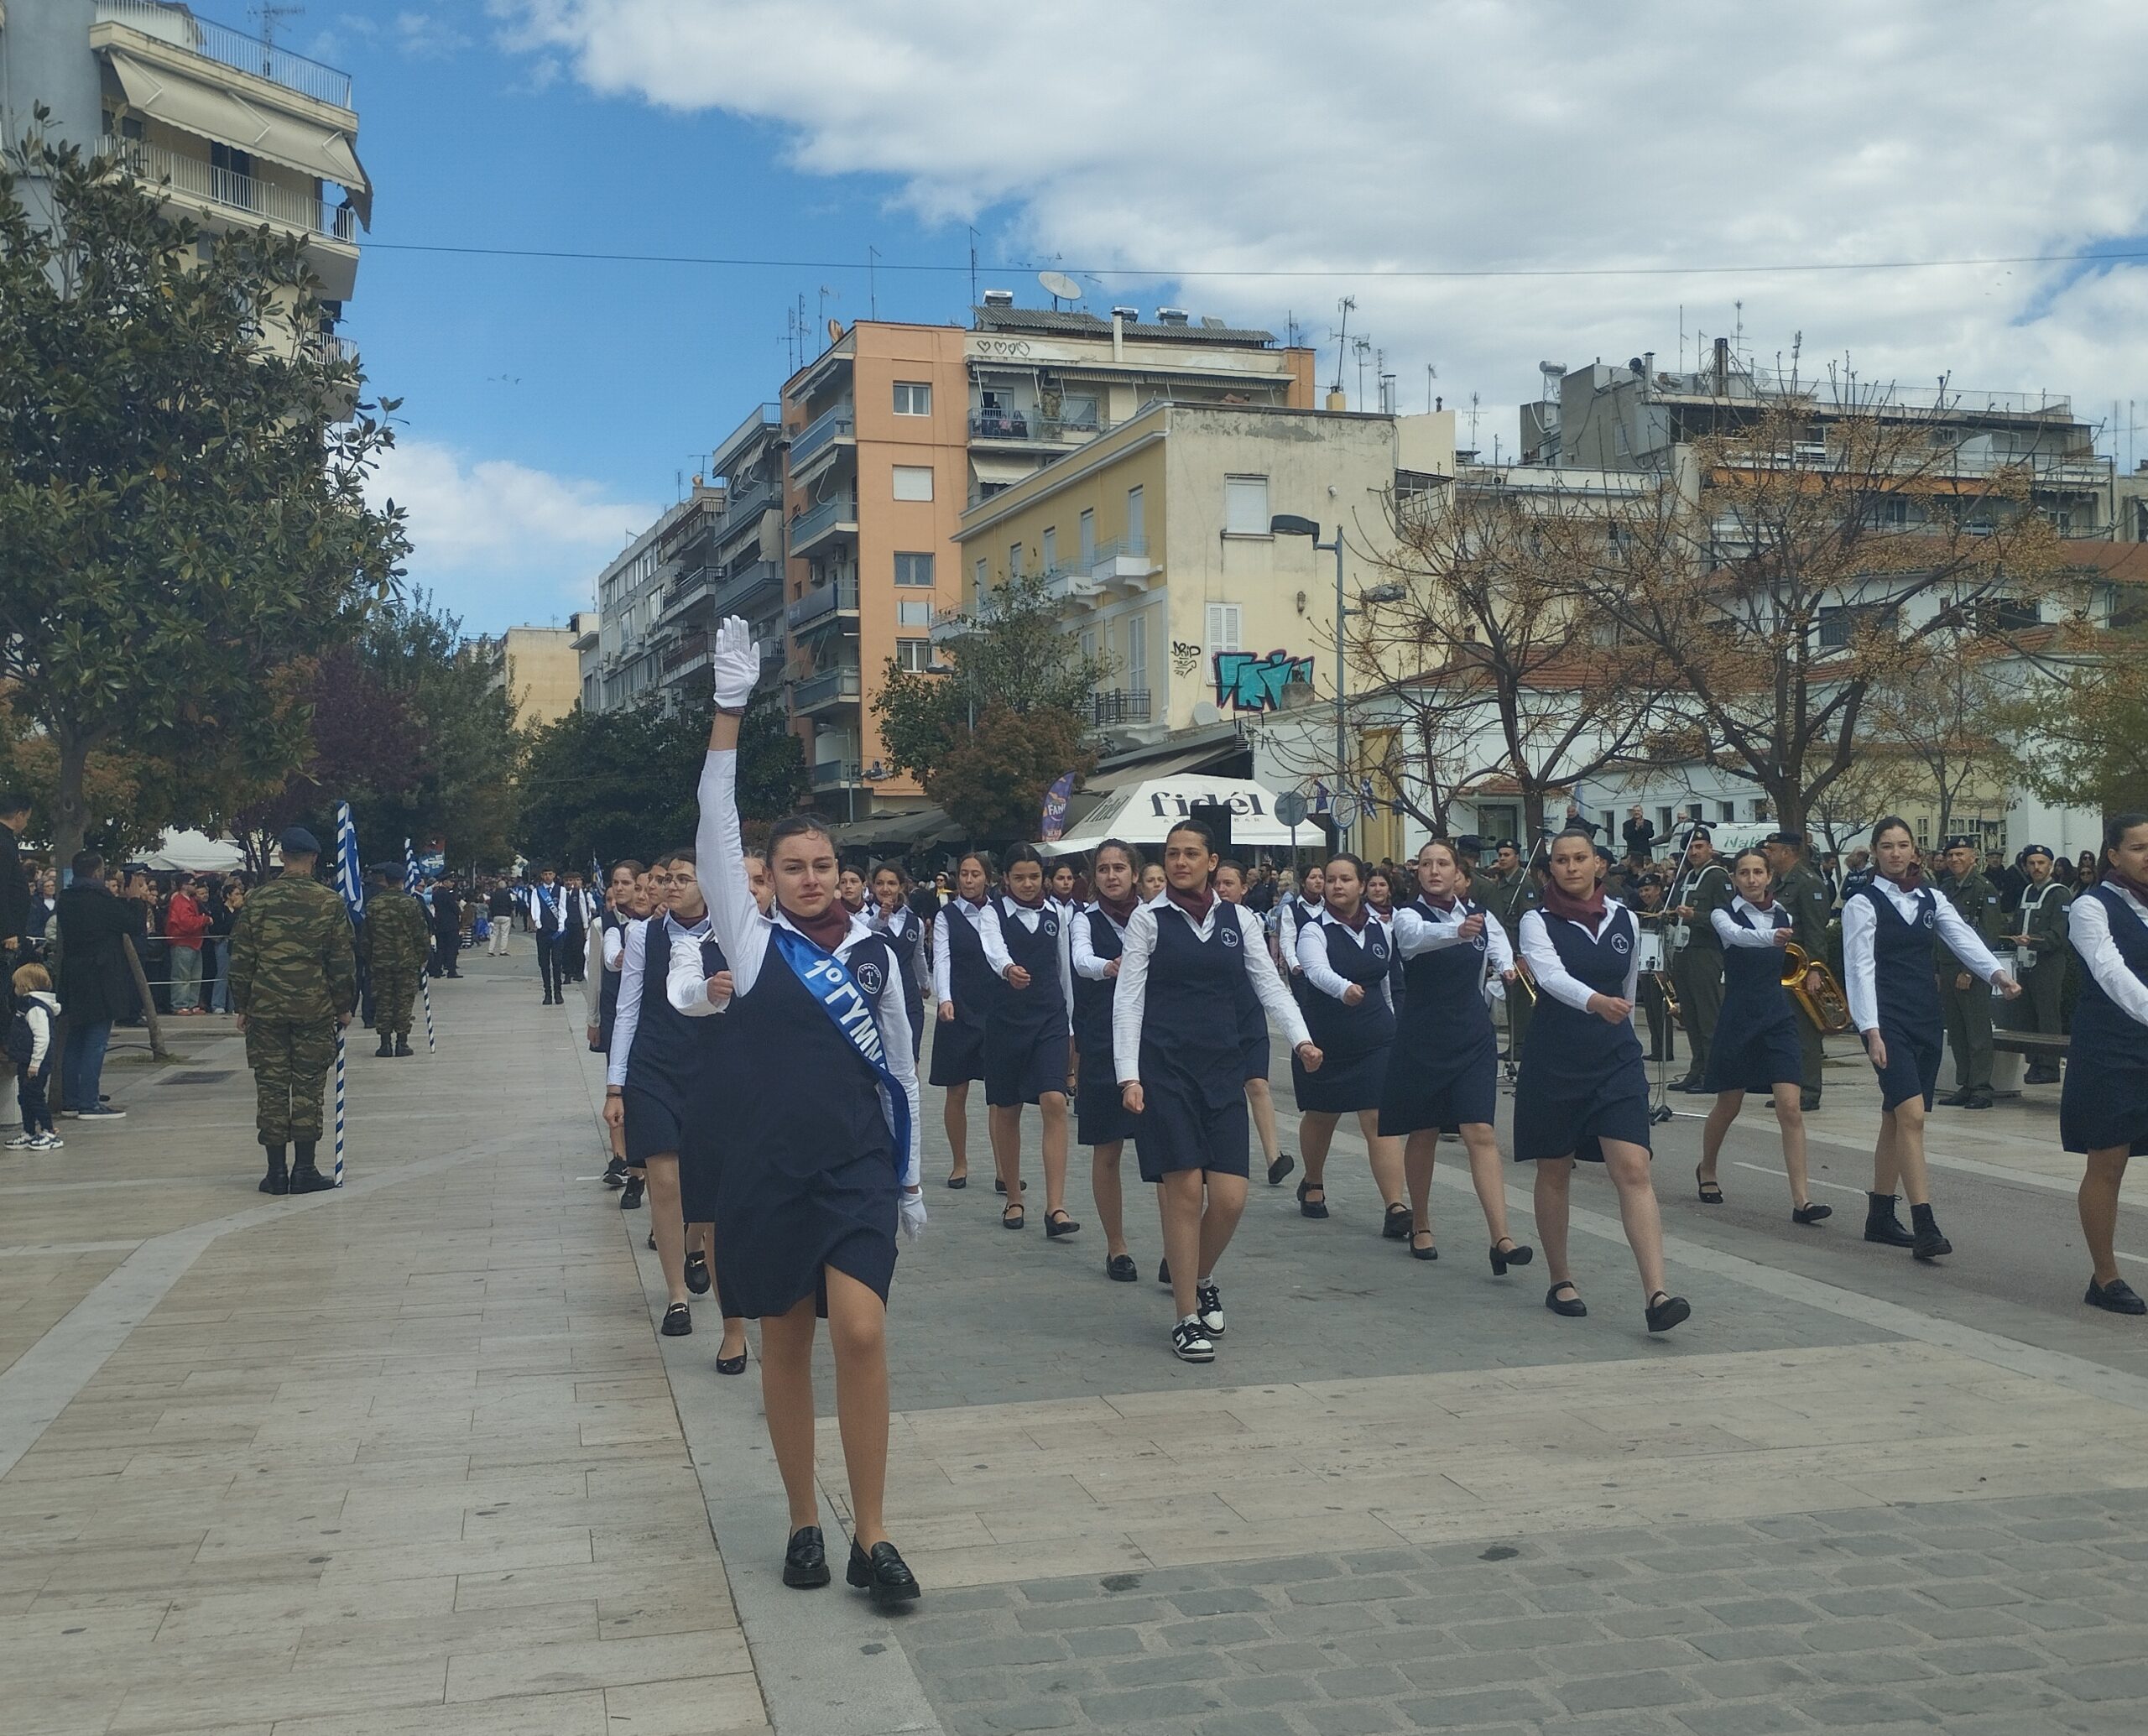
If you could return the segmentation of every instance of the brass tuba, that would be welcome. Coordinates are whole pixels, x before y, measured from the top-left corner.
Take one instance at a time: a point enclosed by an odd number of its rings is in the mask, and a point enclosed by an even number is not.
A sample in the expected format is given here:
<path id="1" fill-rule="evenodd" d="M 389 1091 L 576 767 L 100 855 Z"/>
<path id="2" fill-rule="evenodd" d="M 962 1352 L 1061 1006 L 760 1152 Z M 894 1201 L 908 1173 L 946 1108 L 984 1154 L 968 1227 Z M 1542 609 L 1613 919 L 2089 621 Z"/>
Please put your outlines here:
<path id="1" fill-rule="evenodd" d="M 1784 946 L 1780 981 L 1815 1028 L 1824 1035 L 1848 1031 L 1853 1023 L 1845 995 L 1828 966 L 1811 957 L 1803 948 L 1793 943 Z M 1817 987 L 1807 981 L 1817 975 Z"/>

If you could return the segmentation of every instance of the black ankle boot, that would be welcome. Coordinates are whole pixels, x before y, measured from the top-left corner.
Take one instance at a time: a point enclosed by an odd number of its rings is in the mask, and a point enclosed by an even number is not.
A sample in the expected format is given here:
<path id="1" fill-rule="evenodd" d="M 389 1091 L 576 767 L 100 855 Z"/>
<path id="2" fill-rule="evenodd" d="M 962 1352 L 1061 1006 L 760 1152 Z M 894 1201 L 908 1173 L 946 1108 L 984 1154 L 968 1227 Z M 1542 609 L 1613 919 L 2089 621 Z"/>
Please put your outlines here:
<path id="1" fill-rule="evenodd" d="M 267 1167 L 266 1173 L 258 1186 L 258 1191 L 275 1196 L 285 1196 L 289 1191 L 286 1164 L 286 1148 L 281 1144 L 265 1148 Z"/>
<path id="2" fill-rule="evenodd" d="M 391 1057 L 394 1052 L 393 1040 L 384 1030 L 381 1034 L 375 1054 L 377 1057 Z"/>
<path id="3" fill-rule="evenodd" d="M 1895 1196 L 1890 1194 L 1868 1193 L 1868 1216 L 1864 1237 L 1867 1242 L 1895 1247 L 1912 1247 L 1916 1238 L 1899 1220 L 1895 1212 Z"/>
<path id="4" fill-rule="evenodd" d="M 414 1052 L 405 1035 L 399 1035 L 395 1040 L 394 1053 L 398 1057 L 408 1057 L 412 1056 Z"/>
<path id="5" fill-rule="evenodd" d="M 315 1165 L 316 1142 L 310 1140 L 296 1141 L 294 1165 L 289 1191 L 294 1194 L 332 1190 L 336 1185 L 332 1178 L 321 1174 Z"/>
<path id="6" fill-rule="evenodd" d="M 1912 1239 L 1914 1259 L 1926 1262 L 1952 1253 L 1951 1243 L 1937 1228 L 1932 1207 L 1927 1203 L 1912 1206 L 1913 1235 Z"/>

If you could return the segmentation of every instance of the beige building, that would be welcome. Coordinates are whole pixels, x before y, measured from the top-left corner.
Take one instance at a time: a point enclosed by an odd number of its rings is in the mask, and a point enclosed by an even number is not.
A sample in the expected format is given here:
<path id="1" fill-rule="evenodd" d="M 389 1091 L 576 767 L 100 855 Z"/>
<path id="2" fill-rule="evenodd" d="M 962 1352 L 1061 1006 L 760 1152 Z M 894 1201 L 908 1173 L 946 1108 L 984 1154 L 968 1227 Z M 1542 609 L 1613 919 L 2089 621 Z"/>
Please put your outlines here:
<path id="1" fill-rule="evenodd" d="M 1375 581 L 1378 555 L 1392 543 L 1389 501 L 1399 472 L 1452 473 L 1453 413 L 1406 417 L 1240 405 L 1157 404 L 972 508 L 961 521 L 964 601 L 970 608 L 1011 576 L 1040 575 L 1084 652 L 1105 660 L 1112 671 L 1093 697 L 1095 722 L 1106 747 L 1123 748 L 1231 719 L 1248 720 L 1333 696 L 1337 558 L 1301 534 L 1275 534 L 1270 522 L 1285 514 L 1316 521 L 1324 542 L 1342 533 L 1345 597 Z M 937 636 L 956 637 L 959 623 L 941 622 Z"/>
<path id="2" fill-rule="evenodd" d="M 558 721 L 576 707 L 583 694 L 579 645 L 596 630 L 594 613 L 576 613 L 568 627 L 557 628 L 532 626 L 511 627 L 501 636 L 473 641 L 474 654 L 495 658 L 493 686 L 507 692 L 514 727 L 519 731 L 534 730 Z"/>

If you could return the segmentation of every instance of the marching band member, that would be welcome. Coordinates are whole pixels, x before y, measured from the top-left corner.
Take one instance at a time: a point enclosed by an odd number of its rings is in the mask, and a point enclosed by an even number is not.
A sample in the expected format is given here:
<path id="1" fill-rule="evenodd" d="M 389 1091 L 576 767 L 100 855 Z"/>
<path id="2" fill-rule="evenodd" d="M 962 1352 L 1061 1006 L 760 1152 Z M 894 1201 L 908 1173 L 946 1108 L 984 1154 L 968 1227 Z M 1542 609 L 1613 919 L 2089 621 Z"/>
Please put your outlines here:
<path id="1" fill-rule="evenodd" d="M 1270 1036 L 1266 1013 L 1247 979 L 1233 979 L 1245 1054 L 1245 1092 L 1253 1123 L 1263 1149 L 1268 1185 L 1279 1186 L 1296 1165 L 1295 1157 L 1280 1150 L 1277 1123 L 1269 1075 L 1270 1068 Z M 1219 861 L 1213 879 L 1217 895 L 1233 904 L 1243 904 L 1248 889 L 1244 868 L 1235 860 Z"/>
<path id="2" fill-rule="evenodd" d="M 884 1311 L 895 1263 L 897 1220 L 913 1238 L 923 1230 L 918 1095 L 899 972 L 887 941 L 841 904 L 833 842 L 818 819 L 794 813 L 772 827 L 768 849 L 774 909 L 764 916 L 748 884 L 736 800 L 738 725 L 763 665 L 746 622 L 733 616 L 718 628 L 712 651 L 716 707 L 700 790 L 699 858 L 706 865 L 712 925 L 733 981 L 706 986 L 711 1001 L 728 988 L 726 1035 L 739 1077 L 753 1082 L 727 1105 L 727 1143 L 718 1179 L 716 1228 L 722 1280 L 740 1313 L 762 1321 L 763 1395 L 770 1441 L 789 1498 L 790 1530 L 784 1582 L 799 1589 L 825 1585 L 830 1577 L 816 1511 L 812 1359 L 819 1316 L 828 1318 L 853 1526 L 846 1580 L 880 1604 L 916 1599 L 920 1587 L 884 1528 L 889 1414 Z"/>
<path id="3" fill-rule="evenodd" d="M 997 1170 L 1009 1201 L 1002 1215 L 1003 1227 L 1019 1231 L 1025 1227 L 1024 1193 L 1020 1173 L 1022 1108 L 1026 1103 L 1039 1105 L 1041 1122 L 1040 1147 L 1046 1193 L 1045 1232 L 1055 1239 L 1080 1230 L 1063 1203 L 1067 1155 L 1067 1093 L 1071 1087 L 1070 1044 L 1073 999 L 1064 924 L 1046 903 L 1043 859 L 1034 846 L 1019 842 L 1008 851 L 1000 895 L 987 904 L 978 925 L 978 940 L 993 972 L 1004 983 L 985 1032 L 984 1066 L 988 1125 Z"/>
<path id="4" fill-rule="evenodd" d="M 1660 1217 L 1650 1171 L 1650 1105 L 1647 1078 L 1631 1016 L 1639 962 L 1632 913 L 1603 896 L 1594 843 L 1587 832 L 1569 830 L 1552 839 L 1541 902 L 1520 921 L 1520 951 L 1535 977 L 1541 998 L 1525 1041 L 1516 1092 L 1513 1139 L 1516 1161 L 1535 1163 L 1535 1216 L 1552 1280 L 1545 1305 L 1557 1315 L 1579 1317 L 1588 1311 L 1570 1276 L 1568 1244 L 1571 1180 L 1576 1160 L 1603 1162 L 1619 1196 L 1621 1218 L 1641 1277 L 1648 1331 L 1663 1332 L 1691 1316 L 1688 1301 L 1665 1290 Z"/>
<path id="5" fill-rule="evenodd" d="M 1172 826 L 1164 846 L 1165 893 L 1141 904 L 1128 923 L 1113 1010 L 1114 1059 L 1124 1106 L 1136 1117 L 1135 1145 L 1143 1180 L 1157 1184 L 1176 1320 L 1171 1332 L 1172 1350 L 1182 1361 L 1212 1362 L 1226 1322 L 1215 1271 L 1243 1212 L 1246 1198 L 1249 1146 L 1243 1043 L 1237 1019 L 1217 1016 L 1233 1004 L 1235 979 L 1249 979 L 1260 1003 L 1288 1034 L 1301 1067 L 1316 1072 L 1322 1061 L 1301 1014 L 1262 947 L 1260 925 L 1251 912 L 1217 899 L 1212 883 L 1217 861 L 1212 835 L 1203 823 L 1188 819 Z"/>
<path id="6" fill-rule="evenodd" d="M 1095 852 L 1092 873 L 1097 903 L 1073 915 L 1069 928 L 1074 1000 L 1073 1029 L 1077 1063 L 1077 1138 L 1091 1150 L 1092 1193 L 1107 1240 L 1106 1275 L 1115 1281 L 1134 1282 L 1139 1275 L 1124 1233 L 1121 1171 L 1124 1142 L 1138 1130 L 1137 1120 L 1124 1107 L 1118 1090 L 1112 1036 L 1113 1007 L 1127 928 L 1140 903 L 1135 882 L 1141 860 L 1132 845 L 1109 838 Z"/>
<path id="7" fill-rule="evenodd" d="M 1755 847 L 1738 852 L 1730 871 L 1736 892 L 1728 908 L 1713 910 L 1709 918 L 1724 952 L 1725 993 L 1709 1052 L 1705 1082 L 1717 1097 L 1704 1124 L 1702 1159 L 1697 1172 L 1700 1199 L 1711 1206 L 1724 1202 L 1717 1170 L 1720 1147 L 1749 1089 L 1772 1092 L 1796 1223 L 1810 1226 L 1833 1215 L 1831 1206 L 1810 1204 L 1802 1104 L 1804 1059 L 1796 1026 L 1800 1015 L 1780 978 L 1783 952 L 1794 939 L 1796 919 L 1786 903 L 1775 899 L 1768 852 Z"/>
<path id="8" fill-rule="evenodd" d="M 1969 970 L 2011 998 L 2020 991 L 1961 915 L 1925 882 L 1914 837 L 1904 819 L 1890 815 L 1874 826 L 1870 841 L 1877 876 L 1845 898 L 1843 915 L 1845 986 L 1853 1019 L 1880 1080 L 1883 1104 L 1864 1238 L 1868 1242 L 1912 1249 L 1916 1259 L 1926 1262 L 1952 1252 L 1951 1243 L 1937 1228 L 1930 1202 L 1924 1144 L 1925 1118 L 1933 1103 L 1942 1050 L 1943 1020 L 1932 955 L 1934 936 Z M 1894 1208 L 1897 1186 L 1911 1202 L 1914 1230 L 1902 1227 Z"/>
<path id="9" fill-rule="evenodd" d="M 2119 1196 L 2129 1156 L 2148 1152 L 2148 815 L 2132 811 L 2115 816 L 2106 826 L 2099 882 L 2076 895 L 2068 910 L 2069 937 L 2083 968 L 2060 1102 L 2062 1149 L 2086 1158 L 2078 1208 L 2093 1268 L 2084 1301 L 2112 1312 L 2136 1316 L 2148 1313 L 2148 1304 L 2119 1277 L 2114 1249 Z"/>
<path id="10" fill-rule="evenodd" d="M 1497 1096 L 1498 1042 L 1488 1007 L 1487 962 L 1500 985 L 1515 978 L 1514 960 L 1499 924 L 1461 892 L 1461 867 L 1449 842 L 1436 839 L 1423 846 L 1416 860 L 1421 895 L 1395 914 L 1394 947 L 1410 977 L 1383 1086 L 1379 1124 L 1383 1137 L 1405 1139 L 1404 1160 L 1411 1211 L 1413 1257 L 1436 1259 L 1429 1200 L 1437 1144 L 1443 1129 L 1455 1129 L 1462 1142 L 1490 1238 L 1490 1264 L 1495 1276 L 1533 1260 L 1533 1249 L 1516 1242 L 1508 1232 L 1504 1176 L 1493 1126 Z"/>
<path id="11" fill-rule="evenodd" d="M 1306 1172 L 1297 1194 L 1304 1216 L 1323 1218 L 1328 1215 L 1322 1182 L 1332 1135 L 1342 1113 L 1355 1113 L 1367 1142 L 1373 1176 L 1384 1203 L 1384 1236 L 1394 1240 L 1409 1238 L 1412 1216 L 1404 1199 L 1401 1140 L 1380 1134 L 1378 1112 L 1395 1026 L 1387 983 L 1391 956 L 1391 936 L 1363 901 L 1364 865 L 1353 855 L 1332 857 L 1322 874 L 1323 907 L 1317 919 L 1301 920 L 1295 931 L 1303 985 L 1300 1000 L 1314 1041 L 1326 1060 L 1316 1080 L 1301 1063 L 1294 1067 L 1294 1087 L 1301 1113 L 1301 1143 Z"/>
<path id="12" fill-rule="evenodd" d="M 938 1016 L 928 1082 L 944 1089 L 943 1120 L 952 1159 L 946 1185 L 952 1190 L 967 1187 L 967 1102 L 970 1082 L 984 1078 L 984 1035 L 999 986 L 983 951 L 978 931 L 991 889 L 992 859 L 982 852 L 966 852 L 957 864 L 956 895 L 942 906 L 933 924 L 933 984 Z"/>

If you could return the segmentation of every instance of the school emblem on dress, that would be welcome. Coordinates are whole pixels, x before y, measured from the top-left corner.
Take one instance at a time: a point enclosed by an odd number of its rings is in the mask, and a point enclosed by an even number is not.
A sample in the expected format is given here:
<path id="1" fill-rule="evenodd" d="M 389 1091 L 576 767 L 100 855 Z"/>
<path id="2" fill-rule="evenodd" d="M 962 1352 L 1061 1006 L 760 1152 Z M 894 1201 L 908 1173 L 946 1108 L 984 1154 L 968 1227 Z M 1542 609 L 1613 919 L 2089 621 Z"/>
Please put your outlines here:
<path id="1" fill-rule="evenodd" d="M 1048 936 L 1056 936 L 1058 931 L 1056 920 L 1050 917 L 1045 917 L 1040 925 L 1041 933 Z"/>
<path id="2" fill-rule="evenodd" d="M 1935 914 L 1933 910 L 1926 909 L 1921 914 L 1920 920 L 1921 925 L 1927 928 L 1935 927 Z"/>
<path id="3" fill-rule="evenodd" d="M 1220 931 L 1221 943 L 1225 946 L 1233 948 L 1240 944 L 1240 933 L 1235 924 L 1223 925 Z"/>
<path id="4" fill-rule="evenodd" d="M 881 967 L 874 962 L 866 962 L 859 963 L 853 973 L 859 986 L 866 993 L 878 997 L 884 985 L 885 979 Z"/>
<path id="5" fill-rule="evenodd" d="M 1385 957 L 1386 951 L 1384 942 L 1377 936 L 1369 941 L 1369 950 L 1374 958 L 1382 958 Z"/>
<path id="6" fill-rule="evenodd" d="M 1622 932 L 1611 936 L 1610 944 L 1615 953 L 1624 956 L 1631 951 L 1631 944 L 1628 936 Z"/>

